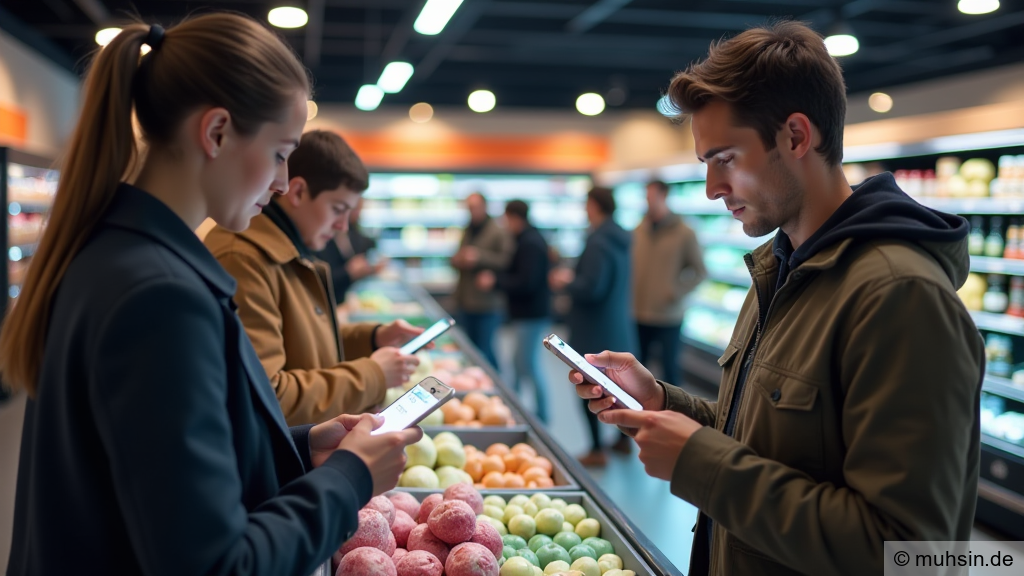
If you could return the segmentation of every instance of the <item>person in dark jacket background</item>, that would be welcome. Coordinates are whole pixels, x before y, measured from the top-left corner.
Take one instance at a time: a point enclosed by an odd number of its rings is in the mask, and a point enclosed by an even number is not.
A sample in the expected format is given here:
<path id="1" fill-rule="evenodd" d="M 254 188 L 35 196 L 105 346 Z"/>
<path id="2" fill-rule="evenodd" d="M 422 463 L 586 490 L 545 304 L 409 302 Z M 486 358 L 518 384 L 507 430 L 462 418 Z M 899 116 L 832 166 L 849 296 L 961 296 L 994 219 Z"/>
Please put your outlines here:
<path id="1" fill-rule="evenodd" d="M 69 142 L 54 203 L 22 292 L 0 331 L 0 367 L 5 382 L 27 392 L 8 576 L 65 574 L 156 575 L 254 574 L 308 576 L 356 532 L 358 512 L 373 496 L 394 487 L 404 466 L 403 447 L 423 436 L 421 429 L 371 435 L 380 418 L 344 415 L 315 426 L 288 428 L 265 372 L 235 312 L 235 283 L 194 233 L 206 217 L 239 231 L 287 186 L 287 160 L 303 133 L 309 89 L 306 71 L 285 44 L 257 21 L 235 14 L 203 14 L 165 31 L 159 26 L 129 24 L 95 57 L 84 85 L 81 117 Z M 140 167 L 133 128 L 133 110 L 147 148 Z M 121 181 L 138 167 L 137 178 L 130 184 Z M 144 44 L 152 50 L 139 58 Z"/>
<path id="2" fill-rule="evenodd" d="M 616 206 L 612 189 L 594 186 L 588 193 L 586 209 L 591 229 L 574 271 L 563 268 L 551 272 L 551 285 L 554 290 L 564 289 L 571 297 L 572 303 L 567 322 L 570 333 L 568 344 L 581 354 L 596 353 L 606 350 L 622 350 L 634 352 L 638 349 L 636 325 L 631 317 L 631 270 L 630 255 L 631 235 L 616 223 L 613 218 Z M 596 417 L 584 406 L 591 434 L 592 450 L 579 459 L 586 466 L 604 466 L 607 461 L 600 437 L 601 426 Z M 623 434 L 613 448 L 624 453 L 630 451 L 630 440 Z"/>
<path id="3" fill-rule="evenodd" d="M 507 227 L 514 237 L 515 247 L 509 268 L 496 274 L 489 271 L 481 272 L 477 278 L 478 287 L 485 291 L 495 288 L 505 293 L 507 300 L 507 314 L 515 336 L 512 384 L 518 393 L 524 379 L 529 378 L 534 385 L 536 413 L 542 422 L 548 423 L 548 389 L 540 368 L 540 354 L 543 339 L 550 327 L 551 294 L 548 284 L 550 265 L 547 242 L 538 230 L 530 224 L 528 216 L 529 207 L 523 200 L 512 200 L 506 205 L 505 216 Z"/>

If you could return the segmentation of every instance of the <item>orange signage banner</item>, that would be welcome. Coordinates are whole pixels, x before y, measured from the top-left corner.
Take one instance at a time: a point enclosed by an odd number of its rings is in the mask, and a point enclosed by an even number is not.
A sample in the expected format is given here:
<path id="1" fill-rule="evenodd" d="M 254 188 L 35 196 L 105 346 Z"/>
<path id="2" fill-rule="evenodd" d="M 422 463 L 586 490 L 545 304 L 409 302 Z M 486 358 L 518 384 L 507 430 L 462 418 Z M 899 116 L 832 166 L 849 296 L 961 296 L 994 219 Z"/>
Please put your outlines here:
<path id="1" fill-rule="evenodd" d="M 27 117 L 22 111 L 16 108 L 0 103 L 0 139 L 20 144 L 23 144 L 27 138 Z"/>
<path id="2" fill-rule="evenodd" d="M 606 163 L 611 155 L 607 138 L 591 134 L 565 133 L 538 136 L 446 134 L 431 138 L 411 138 L 389 132 L 375 133 L 345 131 L 342 135 L 368 166 L 374 169 L 475 170 L 508 170 L 574 172 L 586 172 L 594 170 Z"/>

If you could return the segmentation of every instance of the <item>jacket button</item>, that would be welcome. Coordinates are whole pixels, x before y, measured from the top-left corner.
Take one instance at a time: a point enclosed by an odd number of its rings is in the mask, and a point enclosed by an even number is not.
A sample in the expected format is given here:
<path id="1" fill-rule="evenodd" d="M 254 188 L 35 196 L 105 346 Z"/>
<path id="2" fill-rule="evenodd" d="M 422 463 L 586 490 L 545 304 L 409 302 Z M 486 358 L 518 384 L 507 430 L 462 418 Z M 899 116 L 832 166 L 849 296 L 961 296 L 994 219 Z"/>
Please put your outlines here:
<path id="1" fill-rule="evenodd" d="M 780 400 L 781 396 L 781 390 L 779 389 L 775 389 L 771 394 L 771 399 L 773 402 L 777 402 Z"/>

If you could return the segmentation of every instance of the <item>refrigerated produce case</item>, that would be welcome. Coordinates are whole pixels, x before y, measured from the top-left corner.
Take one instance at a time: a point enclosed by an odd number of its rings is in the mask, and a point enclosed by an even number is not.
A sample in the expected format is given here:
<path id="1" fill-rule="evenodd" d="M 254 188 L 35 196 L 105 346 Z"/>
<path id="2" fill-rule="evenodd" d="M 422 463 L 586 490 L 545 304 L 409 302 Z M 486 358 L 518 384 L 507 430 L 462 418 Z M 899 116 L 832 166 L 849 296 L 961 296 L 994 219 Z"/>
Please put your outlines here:
<path id="1" fill-rule="evenodd" d="M 623 560 L 625 569 L 632 569 L 639 575 L 678 575 L 682 574 L 611 500 L 584 469 L 548 433 L 546 429 L 531 413 L 524 409 L 517 397 L 457 327 L 448 332 L 438 348 L 428 354 L 450 355 L 457 353 L 466 364 L 483 368 L 495 385 L 487 393 L 500 396 L 513 413 L 513 426 L 486 428 L 458 428 L 447 426 L 423 426 L 425 433 L 431 437 L 445 431 L 455 433 L 465 443 L 482 449 L 484 445 L 522 441 L 535 444 L 538 452 L 547 455 L 555 466 L 556 487 L 541 489 L 479 489 L 483 495 L 499 494 L 505 497 L 518 493 L 527 494 L 542 492 L 565 500 L 570 503 L 580 503 L 591 517 L 597 518 L 607 530 L 607 537 Z M 387 321 L 401 316 L 423 326 L 445 316 L 445 312 L 422 286 L 393 281 L 368 280 L 355 285 L 352 291 L 354 304 L 346 304 L 339 314 L 348 321 Z M 420 499 L 439 490 L 411 488 L 398 488 L 411 493 Z"/>

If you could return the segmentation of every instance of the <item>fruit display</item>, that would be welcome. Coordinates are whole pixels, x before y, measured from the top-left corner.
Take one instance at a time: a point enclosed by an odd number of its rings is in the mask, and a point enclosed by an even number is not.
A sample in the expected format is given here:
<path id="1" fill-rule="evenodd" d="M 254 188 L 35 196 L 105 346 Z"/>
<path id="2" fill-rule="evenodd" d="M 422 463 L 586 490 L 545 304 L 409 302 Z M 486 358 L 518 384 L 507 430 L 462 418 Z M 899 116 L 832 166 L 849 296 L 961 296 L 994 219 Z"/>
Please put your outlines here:
<path id="1" fill-rule="evenodd" d="M 517 495 L 508 500 L 496 495 L 485 497 L 468 483 L 453 484 L 441 494 L 430 494 L 420 503 L 410 494 L 396 490 L 374 498 L 359 514 L 359 524 L 355 535 L 343 544 L 333 558 L 337 576 L 634 576 L 634 571 L 623 569 L 623 561 L 610 541 L 601 537 L 602 525 L 597 519 L 589 518 L 584 507 L 539 492 L 531 496 Z"/>
<path id="2" fill-rule="evenodd" d="M 444 424 L 457 427 L 505 427 L 513 425 L 515 421 L 510 410 L 499 396 L 488 396 L 479 392 L 470 392 L 463 399 L 455 398 L 449 401 L 441 407 Z"/>
<path id="3" fill-rule="evenodd" d="M 539 455 L 534 447 L 524 443 L 518 443 L 511 447 L 502 443 L 494 443 L 482 451 L 475 446 L 466 444 L 453 432 L 441 432 L 432 438 L 427 434 L 418 442 L 406 448 L 406 468 L 399 480 L 399 486 L 407 488 L 446 489 L 458 483 L 473 484 L 476 488 L 505 489 L 539 489 L 555 487 L 554 466 L 549 458 Z"/>

